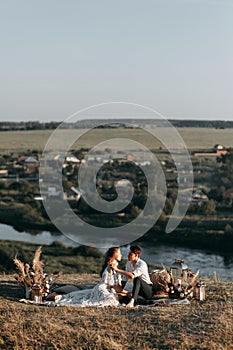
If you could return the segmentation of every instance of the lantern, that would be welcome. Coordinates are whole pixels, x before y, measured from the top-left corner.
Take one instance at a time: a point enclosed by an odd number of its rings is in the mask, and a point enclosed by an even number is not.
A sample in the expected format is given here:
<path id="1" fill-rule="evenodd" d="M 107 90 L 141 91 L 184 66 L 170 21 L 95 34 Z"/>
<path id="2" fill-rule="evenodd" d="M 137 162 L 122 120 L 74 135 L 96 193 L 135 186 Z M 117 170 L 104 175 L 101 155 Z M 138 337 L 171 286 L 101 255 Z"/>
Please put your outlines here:
<path id="1" fill-rule="evenodd" d="M 182 287 L 183 287 L 187 285 L 187 281 L 188 267 L 184 262 L 184 260 L 180 259 L 176 259 L 174 263 L 171 265 L 170 270 L 172 283 L 175 288 L 179 291 L 179 288 L 181 291 Z"/>
<path id="2" fill-rule="evenodd" d="M 206 297 L 205 292 L 205 283 L 201 281 L 199 282 L 197 282 L 196 287 L 196 299 L 200 301 L 204 301 Z"/>
<path id="3" fill-rule="evenodd" d="M 31 289 L 31 299 L 33 300 L 37 303 L 41 303 L 42 301 L 42 297 L 43 291 L 40 285 L 38 285 L 34 284 Z"/>

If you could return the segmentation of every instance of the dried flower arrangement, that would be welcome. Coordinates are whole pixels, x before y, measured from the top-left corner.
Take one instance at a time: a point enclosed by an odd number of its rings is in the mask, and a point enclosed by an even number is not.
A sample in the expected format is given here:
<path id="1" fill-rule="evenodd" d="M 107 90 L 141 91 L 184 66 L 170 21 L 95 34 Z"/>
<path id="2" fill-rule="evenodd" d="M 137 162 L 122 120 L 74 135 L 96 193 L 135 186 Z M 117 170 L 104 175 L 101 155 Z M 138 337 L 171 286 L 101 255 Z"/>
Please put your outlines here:
<path id="1" fill-rule="evenodd" d="M 155 295 L 162 296 L 168 296 L 171 298 L 179 298 L 184 299 L 182 298 L 192 297 L 196 284 L 196 282 L 199 272 L 194 273 L 189 269 L 186 276 L 180 277 L 179 284 L 177 284 L 171 271 L 168 272 L 164 265 L 161 270 L 153 270 L 150 274 L 150 278 L 154 286 Z"/>
<path id="2" fill-rule="evenodd" d="M 166 295 L 169 291 L 170 289 L 171 277 L 165 266 L 164 267 L 163 265 L 161 270 L 153 270 L 150 274 L 150 278 L 152 283 L 155 291 L 155 294 L 158 295 L 162 296 L 164 294 Z"/>
<path id="3" fill-rule="evenodd" d="M 40 302 L 45 297 L 49 294 L 50 289 L 54 281 L 58 279 L 61 275 L 61 271 L 56 275 L 49 275 L 44 272 L 44 264 L 41 260 L 42 246 L 39 246 L 35 253 L 32 264 L 32 269 L 28 263 L 25 264 L 16 257 L 13 260 L 17 267 L 20 273 L 14 275 L 14 278 L 18 281 L 19 285 L 23 286 L 25 290 L 25 298 L 33 300 Z"/>

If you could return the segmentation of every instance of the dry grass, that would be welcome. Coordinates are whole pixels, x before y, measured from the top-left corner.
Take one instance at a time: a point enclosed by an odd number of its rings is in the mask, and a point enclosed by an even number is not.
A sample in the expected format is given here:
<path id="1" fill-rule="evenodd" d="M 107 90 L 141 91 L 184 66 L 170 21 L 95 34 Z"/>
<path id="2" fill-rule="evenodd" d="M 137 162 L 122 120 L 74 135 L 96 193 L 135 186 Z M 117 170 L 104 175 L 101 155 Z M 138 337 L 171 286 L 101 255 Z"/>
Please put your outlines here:
<path id="1" fill-rule="evenodd" d="M 162 146 L 159 141 L 149 134 L 145 134 L 142 129 L 98 129 L 90 132 L 80 138 L 78 137 L 85 131 L 77 129 L 68 131 L 64 130 L 59 131 L 61 138 L 65 140 L 68 136 L 66 135 L 75 135 L 74 139 L 78 139 L 78 141 L 74 148 L 91 147 L 99 143 L 107 138 L 110 139 L 115 137 L 126 138 L 133 138 L 140 143 L 144 144 L 150 149 L 155 149 Z M 188 149 L 210 149 L 217 143 L 222 144 L 226 147 L 233 147 L 232 134 L 233 136 L 233 129 L 196 128 L 177 128 L 177 129 L 184 141 Z M 25 151 L 29 149 L 43 150 L 47 142 L 53 131 L 54 130 L 37 130 L 33 131 L 17 131 L 1 132 L 0 151 L 2 153 L 9 151 Z"/>
<path id="2" fill-rule="evenodd" d="M 131 349 L 198 349 L 225 350 L 233 349 L 233 334 L 232 330 L 233 314 L 232 310 L 233 294 L 233 283 L 207 280 L 207 300 L 202 303 L 193 299 L 190 305 L 157 306 L 131 309 L 121 308 L 101 308 L 49 307 L 22 304 L 17 301 L 22 295 L 22 291 L 11 275 L 0 276 L 0 330 L 0 349 L 32 349 L 112 349 L 120 350 Z M 59 280 L 60 284 L 78 284 L 86 282 L 96 283 L 100 277 L 96 275 L 89 275 L 65 275 Z"/>

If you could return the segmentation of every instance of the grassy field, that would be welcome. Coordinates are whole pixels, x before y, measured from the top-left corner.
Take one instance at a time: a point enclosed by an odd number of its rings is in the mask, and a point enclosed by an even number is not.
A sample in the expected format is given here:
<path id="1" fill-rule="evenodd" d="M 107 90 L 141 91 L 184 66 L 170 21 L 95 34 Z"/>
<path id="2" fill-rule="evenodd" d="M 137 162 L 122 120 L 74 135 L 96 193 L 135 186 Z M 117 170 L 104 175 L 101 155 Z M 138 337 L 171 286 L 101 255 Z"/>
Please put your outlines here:
<path id="1" fill-rule="evenodd" d="M 177 129 L 184 141 L 188 149 L 211 149 L 216 144 L 221 144 L 227 147 L 233 147 L 233 129 L 221 129 L 199 128 L 182 128 Z M 1 153 L 13 151 L 23 151 L 35 149 L 43 151 L 44 147 L 53 131 L 51 130 L 38 130 L 34 131 L 16 131 L 0 132 L 0 151 Z M 149 134 L 144 133 L 141 129 L 97 129 L 97 130 L 89 132 L 82 136 L 75 145 L 74 148 L 91 147 L 106 139 L 106 136 L 109 139 L 117 137 L 118 138 L 134 138 L 136 141 L 145 145 L 150 149 L 155 149 L 162 147 L 161 143 Z M 67 140 L 71 136 L 77 139 L 85 131 L 77 129 L 78 130 L 60 130 L 58 139 L 62 140 L 63 139 Z"/>
<path id="2" fill-rule="evenodd" d="M 233 297 L 233 284 L 217 280 L 206 280 L 207 286 L 207 299 L 203 302 L 192 299 L 190 305 L 180 305 L 141 307 L 130 309 L 124 307 L 88 308 L 62 307 L 47 307 L 23 304 L 18 301 L 23 295 L 21 289 L 11 275 L 0 275 L 0 349 L 5 350 L 51 350 L 66 349 L 70 350 L 85 349 L 92 350 L 96 349 L 103 350 L 150 349 L 181 350 L 189 349 L 222 350 L 233 350 L 233 335 L 232 331 L 233 313 L 232 307 Z M 97 283 L 99 276 L 91 274 L 65 275 L 58 281 L 60 285 L 67 284 L 79 285 L 85 282 Z"/>
<path id="3" fill-rule="evenodd" d="M 63 307 L 55 308 L 23 304 L 18 301 L 23 295 L 23 291 L 17 284 L 12 275 L 0 275 L 0 349 L 27 350 L 52 350 L 65 349 L 69 350 L 84 349 L 92 350 L 96 349 L 117 350 L 135 349 L 196 350 L 200 349 L 213 350 L 228 350 L 233 349 L 233 335 L 232 331 L 233 313 L 233 283 L 219 280 L 206 280 L 207 286 L 207 300 L 202 303 L 193 298 L 190 305 L 184 305 L 141 307 L 130 310 L 123 307 L 115 308 L 81 308 Z M 47 129 L 46 131 L 39 131 L 1 132 L 0 137 L 0 153 L 19 152 L 33 149 L 42 151 L 52 131 Z M 189 149 L 211 149 L 215 144 L 220 143 L 227 147 L 233 147 L 233 129 L 215 129 L 183 128 L 178 130 Z M 80 140 L 78 147 L 90 147 L 102 141 L 106 134 L 109 138 L 118 137 L 130 138 L 133 130 L 117 129 L 117 135 L 115 130 L 107 130 L 99 129 L 93 134 L 88 134 Z M 67 284 L 97 283 L 100 277 L 96 274 L 80 274 L 63 275 L 58 281 L 60 285 Z M 64 258 L 60 252 L 59 258 L 51 254 L 51 270 L 57 269 L 67 273 L 78 266 L 77 256 L 70 254 L 69 259 L 62 264 L 60 260 Z M 135 130 L 135 139 L 150 148 L 155 149 L 161 146 L 153 137 L 146 137 L 141 131 Z M 84 257 L 79 262 L 78 274 L 89 260 Z M 61 131 L 61 135 L 66 139 L 65 131 Z M 56 255 L 59 248 L 55 247 Z"/>

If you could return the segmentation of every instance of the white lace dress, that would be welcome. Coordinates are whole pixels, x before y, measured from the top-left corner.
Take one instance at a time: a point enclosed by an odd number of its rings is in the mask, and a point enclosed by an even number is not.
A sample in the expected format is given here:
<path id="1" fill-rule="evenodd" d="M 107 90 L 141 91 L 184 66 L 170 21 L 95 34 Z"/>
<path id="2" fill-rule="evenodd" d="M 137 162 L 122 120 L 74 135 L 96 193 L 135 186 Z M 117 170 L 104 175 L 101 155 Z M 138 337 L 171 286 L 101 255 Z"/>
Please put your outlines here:
<path id="1" fill-rule="evenodd" d="M 101 281 L 92 289 L 78 290 L 62 296 L 60 300 L 55 301 L 55 305 L 64 306 L 68 305 L 75 306 L 85 307 L 90 306 L 118 306 L 120 305 L 117 294 L 114 289 L 111 288 L 111 286 L 115 286 L 121 284 L 121 277 L 118 273 L 114 272 L 115 273 L 110 274 L 107 267 L 103 273 Z M 51 303 L 48 304 L 52 305 Z"/>

